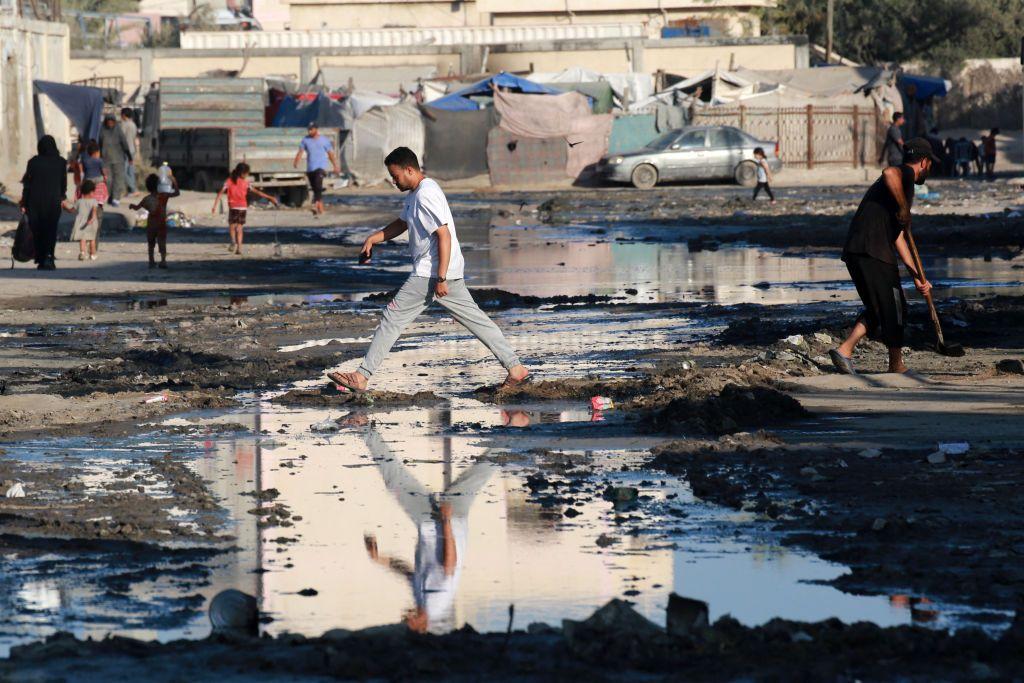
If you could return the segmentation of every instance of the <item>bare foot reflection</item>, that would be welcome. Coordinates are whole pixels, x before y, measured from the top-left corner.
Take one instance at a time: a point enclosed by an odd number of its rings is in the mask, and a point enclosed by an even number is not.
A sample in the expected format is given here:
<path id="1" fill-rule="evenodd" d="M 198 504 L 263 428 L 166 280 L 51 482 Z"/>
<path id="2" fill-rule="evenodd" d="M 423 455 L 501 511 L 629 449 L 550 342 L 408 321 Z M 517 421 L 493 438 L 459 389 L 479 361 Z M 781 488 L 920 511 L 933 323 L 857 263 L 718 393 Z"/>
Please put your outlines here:
<path id="1" fill-rule="evenodd" d="M 403 621 L 414 632 L 446 633 L 455 629 L 455 600 L 465 556 L 468 533 L 468 515 L 475 497 L 485 486 L 497 468 L 493 463 L 475 462 L 439 493 L 430 491 L 395 455 L 377 431 L 371 428 L 364 437 L 378 466 L 385 485 L 418 529 L 414 564 L 380 552 L 376 538 L 370 534 L 364 535 L 364 544 L 370 559 L 405 578 L 410 585 L 416 606 L 404 612 Z M 451 459 L 450 449 L 445 450 L 445 460 Z M 451 462 L 446 462 L 446 469 L 450 470 Z"/>
<path id="2" fill-rule="evenodd" d="M 531 422 L 530 414 L 521 410 L 502 410 L 501 415 L 504 426 L 518 427 L 520 428 L 529 426 Z"/>

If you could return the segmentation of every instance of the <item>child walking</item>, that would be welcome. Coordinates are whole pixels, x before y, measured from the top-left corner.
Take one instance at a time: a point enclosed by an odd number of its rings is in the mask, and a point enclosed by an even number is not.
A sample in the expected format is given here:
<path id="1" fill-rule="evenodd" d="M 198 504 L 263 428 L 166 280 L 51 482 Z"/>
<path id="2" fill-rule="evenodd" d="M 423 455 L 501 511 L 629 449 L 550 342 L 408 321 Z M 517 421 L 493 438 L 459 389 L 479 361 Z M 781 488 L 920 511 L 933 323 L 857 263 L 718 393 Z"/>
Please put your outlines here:
<path id="1" fill-rule="evenodd" d="M 246 220 L 249 193 L 268 200 L 277 208 L 278 204 L 277 199 L 251 186 L 248 180 L 250 169 L 249 165 L 243 162 L 237 164 L 216 196 L 211 213 L 216 214 L 223 195 L 227 194 L 229 213 L 228 219 L 230 239 L 229 251 L 238 255 L 242 255 L 243 231 Z"/>
<path id="2" fill-rule="evenodd" d="M 69 241 L 78 241 L 80 246 L 79 260 L 96 260 L 96 245 L 101 217 L 101 209 L 98 201 L 94 196 L 96 188 L 95 183 L 89 179 L 84 179 L 79 188 L 79 198 L 72 204 L 64 201 L 63 206 L 65 210 L 76 215 Z"/>
<path id="3" fill-rule="evenodd" d="M 769 184 L 772 178 L 771 174 L 763 148 L 757 147 L 754 151 L 754 155 L 757 166 L 757 184 L 754 190 L 753 196 L 753 200 L 756 200 L 761 190 L 764 189 L 768 195 L 772 206 L 776 203 L 774 195 Z"/>
<path id="4" fill-rule="evenodd" d="M 167 203 L 170 198 L 178 197 L 180 193 L 176 179 L 171 174 L 172 192 L 168 193 L 158 191 L 160 179 L 156 174 L 150 174 L 146 179 L 146 188 L 149 194 L 142 198 L 139 203 L 129 207 L 136 212 L 139 208 L 144 208 L 148 212 L 147 227 L 147 232 L 149 267 L 166 269 Z M 154 249 L 158 244 L 161 258 L 158 266 L 154 256 Z"/>

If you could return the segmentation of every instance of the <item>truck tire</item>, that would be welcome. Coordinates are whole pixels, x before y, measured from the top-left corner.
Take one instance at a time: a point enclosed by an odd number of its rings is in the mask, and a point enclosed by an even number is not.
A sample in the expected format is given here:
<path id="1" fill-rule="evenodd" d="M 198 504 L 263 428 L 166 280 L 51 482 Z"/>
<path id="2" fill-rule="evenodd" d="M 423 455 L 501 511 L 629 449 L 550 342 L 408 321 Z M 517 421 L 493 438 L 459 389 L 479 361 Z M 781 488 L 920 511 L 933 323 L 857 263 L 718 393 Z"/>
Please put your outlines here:
<path id="1" fill-rule="evenodd" d="M 658 170 L 652 164 L 643 163 L 634 168 L 631 174 L 631 181 L 635 188 L 646 190 L 654 188 L 658 180 Z"/>
<path id="2" fill-rule="evenodd" d="M 755 163 L 751 161 L 742 161 L 736 168 L 734 172 L 734 178 L 736 183 L 745 187 L 755 187 L 757 180 L 757 167 Z"/>
<path id="3" fill-rule="evenodd" d="M 282 202 L 287 206 L 297 208 L 301 207 L 307 200 L 309 193 L 309 187 L 304 187 L 297 186 L 290 187 L 282 191 Z"/>

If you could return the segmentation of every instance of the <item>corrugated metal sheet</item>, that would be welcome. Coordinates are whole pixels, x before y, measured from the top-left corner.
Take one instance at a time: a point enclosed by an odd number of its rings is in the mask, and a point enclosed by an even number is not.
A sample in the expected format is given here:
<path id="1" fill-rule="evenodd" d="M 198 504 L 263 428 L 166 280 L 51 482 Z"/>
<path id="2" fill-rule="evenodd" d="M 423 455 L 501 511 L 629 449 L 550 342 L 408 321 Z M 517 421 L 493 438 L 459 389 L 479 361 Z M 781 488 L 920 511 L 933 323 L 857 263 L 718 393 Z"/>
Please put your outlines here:
<path id="1" fill-rule="evenodd" d="M 585 40 L 643 38 L 646 34 L 642 24 L 586 24 L 465 27 L 288 31 L 251 31 L 184 32 L 181 36 L 181 48 L 186 49 L 290 48 L 294 49 L 441 46 L 490 45 L 544 41 Z"/>
<path id="2" fill-rule="evenodd" d="M 262 79 L 212 79 L 190 78 L 163 78 L 160 82 L 160 111 L 159 124 L 161 129 L 204 128 L 262 128 L 264 124 L 264 83 Z"/>
<path id="3" fill-rule="evenodd" d="M 301 163 L 297 171 L 293 165 L 294 159 L 300 143 L 307 133 L 305 128 L 267 128 L 263 129 L 240 129 L 233 131 L 232 163 L 244 162 L 250 165 L 253 173 L 301 173 L 306 169 Z M 332 142 L 337 153 L 339 134 L 339 129 L 321 129 L 320 134 L 329 138 Z"/>

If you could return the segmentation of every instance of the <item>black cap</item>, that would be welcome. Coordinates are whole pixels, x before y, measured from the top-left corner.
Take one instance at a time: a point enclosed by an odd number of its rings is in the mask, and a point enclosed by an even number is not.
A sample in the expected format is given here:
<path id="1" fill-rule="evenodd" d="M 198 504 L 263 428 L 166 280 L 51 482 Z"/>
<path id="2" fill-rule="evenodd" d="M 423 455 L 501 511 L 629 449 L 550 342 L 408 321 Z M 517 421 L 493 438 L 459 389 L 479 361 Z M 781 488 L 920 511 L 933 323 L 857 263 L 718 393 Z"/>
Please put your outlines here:
<path id="1" fill-rule="evenodd" d="M 311 121 L 307 126 L 308 131 L 309 129 L 318 128 L 318 124 L 315 122 Z"/>
<path id="2" fill-rule="evenodd" d="M 941 159 L 935 154 L 929 141 L 921 137 L 916 137 L 906 142 L 903 149 L 904 161 L 908 163 L 913 163 L 923 158 L 928 157 L 935 163 L 941 163 Z"/>
<path id="3" fill-rule="evenodd" d="M 116 121 L 116 117 L 111 113 L 107 113 L 104 117 L 104 120 L 111 120 Z"/>

